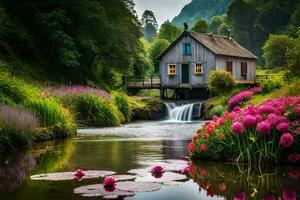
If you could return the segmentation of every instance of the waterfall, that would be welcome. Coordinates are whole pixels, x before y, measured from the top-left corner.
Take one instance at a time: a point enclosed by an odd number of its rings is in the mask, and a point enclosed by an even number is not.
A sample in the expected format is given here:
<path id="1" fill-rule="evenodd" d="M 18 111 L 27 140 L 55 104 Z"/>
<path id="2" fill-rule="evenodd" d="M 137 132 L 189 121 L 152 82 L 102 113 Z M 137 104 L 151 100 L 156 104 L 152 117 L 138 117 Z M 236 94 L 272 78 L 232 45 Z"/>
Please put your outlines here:
<path id="1" fill-rule="evenodd" d="M 200 117 L 201 115 L 201 110 L 202 102 L 198 103 L 194 103 L 179 105 L 174 104 L 176 103 L 165 103 L 165 104 L 167 108 L 168 116 L 168 120 L 175 121 L 192 121 L 193 118 L 194 108 L 197 104 L 198 108 L 198 111 L 197 116 Z"/>

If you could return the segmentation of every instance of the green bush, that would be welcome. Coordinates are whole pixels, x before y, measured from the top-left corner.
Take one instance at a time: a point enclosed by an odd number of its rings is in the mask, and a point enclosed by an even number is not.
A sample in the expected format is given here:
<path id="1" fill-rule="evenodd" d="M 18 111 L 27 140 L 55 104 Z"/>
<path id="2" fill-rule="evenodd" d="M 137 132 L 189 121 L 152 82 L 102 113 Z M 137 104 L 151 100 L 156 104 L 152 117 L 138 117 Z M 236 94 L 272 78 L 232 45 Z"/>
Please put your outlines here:
<path id="1" fill-rule="evenodd" d="M 57 102 L 56 100 L 52 99 L 47 99 L 39 98 L 41 99 L 36 99 L 29 102 L 27 105 L 30 109 L 40 121 L 40 125 L 49 129 L 53 133 L 55 138 L 63 138 L 68 137 L 76 133 L 76 126 L 73 117 L 70 112 Z"/>
<path id="2" fill-rule="evenodd" d="M 280 77 L 273 77 L 271 78 L 270 78 L 265 81 L 261 84 L 261 89 L 262 87 L 263 92 L 267 93 L 279 88 L 282 88 L 280 87 L 284 86 L 284 82 L 282 78 Z"/>
<path id="3" fill-rule="evenodd" d="M 137 96 L 144 97 L 160 97 L 160 91 L 157 89 L 144 89 L 140 90 L 137 94 Z"/>
<path id="4" fill-rule="evenodd" d="M 116 106 L 97 95 L 93 94 L 77 94 L 75 95 L 69 95 L 61 97 L 63 104 L 69 108 L 74 112 L 79 123 L 86 125 L 98 127 L 106 127 L 119 125 L 124 119 L 123 115 L 119 111 Z"/>
<path id="5" fill-rule="evenodd" d="M 210 112 L 210 115 L 211 117 L 216 116 L 220 116 L 218 117 L 222 116 L 222 115 L 224 111 L 224 107 L 221 105 L 217 105 L 219 106 L 215 106 Z"/>
<path id="6" fill-rule="evenodd" d="M 126 122 L 129 122 L 131 120 L 132 114 L 132 109 L 130 103 L 130 98 L 125 93 L 121 92 L 114 92 L 112 95 L 114 104 L 123 115 Z"/>
<path id="7" fill-rule="evenodd" d="M 231 74 L 229 72 L 225 71 L 218 71 L 214 70 L 210 72 L 208 80 L 208 87 L 212 94 L 215 95 L 224 94 L 229 92 L 233 89 L 235 85 L 235 81 Z"/>
<path id="8" fill-rule="evenodd" d="M 27 101 L 29 101 L 37 96 L 37 90 L 33 87 L 20 80 L 6 74 L 0 74 L 0 102 L 3 103 L 7 103 L 11 104 L 14 103 L 18 104 L 22 104 Z"/>

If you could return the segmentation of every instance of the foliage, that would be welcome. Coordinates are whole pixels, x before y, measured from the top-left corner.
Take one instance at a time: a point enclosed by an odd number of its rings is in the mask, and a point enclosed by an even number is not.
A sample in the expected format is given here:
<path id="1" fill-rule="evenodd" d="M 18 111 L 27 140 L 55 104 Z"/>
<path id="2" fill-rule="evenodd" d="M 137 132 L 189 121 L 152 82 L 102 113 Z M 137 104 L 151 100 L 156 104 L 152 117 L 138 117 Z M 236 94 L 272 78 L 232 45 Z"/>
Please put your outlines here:
<path id="1" fill-rule="evenodd" d="M 14 108 L 9 106 L 1 105 L 0 108 L 0 154 L 5 152 L 31 144 L 33 140 L 34 136 L 36 132 L 36 128 L 38 127 L 39 123 L 36 117 L 32 113 L 27 110 L 23 108 L 19 107 Z"/>
<path id="2" fill-rule="evenodd" d="M 296 76 L 300 77 L 300 29 L 298 29 L 298 37 L 294 39 L 292 39 L 292 44 L 294 45 L 289 46 L 287 52 L 287 59 L 289 67 L 290 67 L 291 73 L 292 76 Z"/>
<path id="3" fill-rule="evenodd" d="M 106 81 L 111 76 L 105 76 L 104 71 L 115 71 L 126 73 L 138 59 L 137 48 L 141 34 L 139 21 L 132 7 L 132 0 L 126 0 L 104 1 L 98 0 L 92 1 L 88 0 L 76 1 L 23 1 L 14 0 L 10 1 L 1 1 L 0 6 L 0 55 L 10 62 L 15 62 L 18 57 L 29 65 L 29 71 L 34 69 L 39 73 L 44 72 L 49 80 L 80 83 L 85 83 L 89 81 L 99 84 L 114 84 L 110 80 Z M 17 63 L 14 67 L 22 70 L 24 66 Z M 40 76 L 35 77 L 42 80 Z"/>
<path id="4" fill-rule="evenodd" d="M 246 103 L 253 98 L 253 94 L 257 94 L 262 92 L 262 89 L 259 87 L 255 87 L 242 91 L 231 97 L 229 101 L 228 100 L 228 105 L 230 109 L 234 109 L 237 106 L 241 106 L 245 103 Z"/>
<path id="5" fill-rule="evenodd" d="M 158 73 L 159 69 L 159 64 L 157 60 L 159 56 L 170 44 L 167 40 L 163 39 L 155 39 L 152 44 L 151 46 L 150 53 L 150 58 L 153 64 L 155 69 L 155 73 Z"/>
<path id="6" fill-rule="evenodd" d="M 291 39 L 286 35 L 275 35 L 271 34 L 268 39 L 265 43 L 263 47 L 263 57 L 265 61 L 265 67 L 270 69 L 271 68 L 282 66 L 287 66 L 287 61 L 286 57 L 287 49 L 291 48 L 292 43 Z"/>
<path id="7" fill-rule="evenodd" d="M 300 26 L 299 21 L 294 21 L 293 18 L 297 15 L 299 4 L 298 6 L 298 1 L 289 0 L 285 1 L 272 0 L 267 2 L 263 1 L 256 1 L 234 0 L 229 7 L 227 12 L 228 20 L 228 24 L 232 32 L 233 38 L 237 40 L 240 44 L 256 54 L 259 58 L 262 54 L 262 47 L 265 42 L 270 34 L 282 34 L 286 33 L 290 35 L 294 35 L 295 29 L 290 27 L 296 27 Z M 260 64 L 263 64 L 262 60 L 260 58 Z"/>
<path id="8" fill-rule="evenodd" d="M 0 76 L 0 102 L 3 103 L 7 103 L 12 104 L 16 103 L 17 104 L 21 104 L 31 99 L 36 97 L 37 90 L 33 87 L 27 84 L 23 81 L 7 74 L 1 73 Z"/>
<path id="9" fill-rule="evenodd" d="M 300 101 L 299 97 L 286 97 L 288 98 L 270 99 L 267 100 L 257 107 L 249 106 L 245 109 L 237 109 L 230 113 L 224 113 L 222 117 L 214 117 L 212 121 L 205 124 L 202 128 L 198 130 L 189 147 L 190 152 L 193 157 L 209 159 L 237 159 L 237 162 L 244 162 L 256 166 L 263 164 L 269 163 L 277 164 L 281 162 L 295 162 L 295 156 L 290 156 L 297 154 L 300 156 L 299 152 L 300 128 L 298 121 L 300 117 Z"/>
<path id="10" fill-rule="evenodd" d="M 42 98 L 38 99 L 34 99 L 31 101 L 27 103 L 27 107 L 31 110 L 38 119 L 42 127 L 46 127 L 48 129 L 53 133 L 55 138 L 65 138 L 74 135 L 76 132 L 76 128 L 74 120 L 72 114 L 55 100 L 56 99 L 51 98 L 45 99 Z"/>
<path id="11" fill-rule="evenodd" d="M 145 10 L 142 16 L 141 23 L 142 23 L 144 36 L 149 42 L 152 42 L 153 39 L 156 34 L 158 26 L 156 19 L 156 18 L 153 12 L 149 10 Z"/>
<path id="12" fill-rule="evenodd" d="M 83 94 L 68 95 L 60 97 L 63 104 L 74 112 L 76 116 L 77 122 L 82 125 L 87 125 L 97 127 L 106 127 L 119 125 L 124 120 L 122 114 L 118 110 L 115 105 L 105 100 L 99 95 L 86 93 L 81 93 Z"/>
<path id="13" fill-rule="evenodd" d="M 202 19 L 199 19 L 192 28 L 191 30 L 197 32 L 202 33 L 206 33 L 208 30 L 208 25 L 206 21 Z"/>
<path id="14" fill-rule="evenodd" d="M 137 58 L 135 62 L 133 62 L 133 73 L 135 76 L 139 76 L 143 75 L 152 74 L 152 73 L 154 70 L 151 62 L 149 53 L 150 49 L 150 44 L 144 37 L 140 38 L 139 43 L 137 49 Z"/>
<path id="15" fill-rule="evenodd" d="M 216 95 L 224 93 L 229 92 L 233 89 L 235 85 L 235 81 L 231 74 L 229 72 L 225 71 L 217 71 L 215 70 L 210 72 L 208 80 L 208 87 L 211 92 Z"/>
<path id="16" fill-rule="evenodd" d="M 225 13 L 228 8 L 229 4 L 233 1 L 231 0 L 192 0 L 190 4 L 185 5 L 178 16 L 177 16 L 172 20 L 172 24 L 173 24 L 179 27 L 183 27 L 183 24 L 186 23 L 193 25 L 200 18 L 204 19 L 208 22 L 211 21 L 212 17 L 217 15 L 221 15 Z"/>
<path id="17" fill-rule="evenodd" d="M 126 122 L 129 122 L 131 119 L 132 113 L 132 109 L 130 103 L 130 99 L 127 95 L 126 93 L 122 92 L 114 92 L 112 96 L 113 96 L 113 102 L 114 104 L 123 115 L 125 119 Z"/>
<path id="18" fill-rule="evenodd" d="M 179 36 L 181 32 L 181 30 L 175 26 L 173 25 L 168 21 L 164 22 L 161 26 L 159 30 L 159 32 L 157 36 L 158 38 L 167 40 L 171 43 L 176 40 Z"/>
<path id="19" fill-rule="evenodd" d="M 144 89 L 140 90 L 137 94 L 137 96 L 144 97 L 160 97 L 160 91 L 156 89 Z"/>
<path id="20" fill-rule="evenodd" d="M 270 78 L 263 82 L 261 85 L 263 92 L 267 93 L 279 88 L 280 88 L 285 84 L 282 78 L 280 77 L 273 77 L 271 78 Z"/>
<path id="21" fill-rule="evenodd" d="M 225 111 L 223 106 L 222 105 L 218 105 L 214 107 L 213 108 L 210 112 L 210 116 L 213 116 L 211 117 L 215 116 L 219 116 L 220 117 L 223 113 Z"/>

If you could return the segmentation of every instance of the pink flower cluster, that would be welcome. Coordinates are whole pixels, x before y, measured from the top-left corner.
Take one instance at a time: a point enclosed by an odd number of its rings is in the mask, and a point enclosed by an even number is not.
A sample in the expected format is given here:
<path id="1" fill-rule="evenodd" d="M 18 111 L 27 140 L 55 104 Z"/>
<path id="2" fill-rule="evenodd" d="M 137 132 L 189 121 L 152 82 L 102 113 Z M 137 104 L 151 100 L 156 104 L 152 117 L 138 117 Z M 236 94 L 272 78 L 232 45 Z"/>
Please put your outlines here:
<path id="1" fill-rule="evenodd" d="M 77 85 L 72 85 L 74 86 L 60 87 L 52 87 L 48 88 L 44 95 L 51 95 L 61 97 L 69 95 L 88 94 L 95 94 L 99 95 L 105 99 L 111 99 L 111 96 L 105 91 L 100 88 L 95 88 L 87 86 Z"/>
<path id="2" fill-rule="evenodd" d="M 289 161 L 294 162 L 300 161 L 300 152 L 292 152 L 300 148 L 297 146 L 300 141 L 300 97 L 286 97 L 288 98 L 269 99 L 258 106 L 249 106 L 244 109 L 237 107 L 236 106 L 232 112 L 225 112 L 221 118 L 215 116 L 212 121 L 206 123 L 202 128 L 198 130 L 196 135 L 193 138 L 193 140 L 189 146 L 190 153 L 193 155 L 198 153 L 201 154 L 206 152 L 209 147 L 209 143 L 213 140 L 210 138 L 222 138 L 226 141 L 226 135 L 234 134 L 235 135 L 241 135 L 242 138 L 245 133 L 246 140 L 251 140 L 255 141 L 260 140 L 271 140 L 277 143 L 277 147 L 281 149 L 284 153 L 281 155 L 289 154 L 288 159 Z M 215 133 L 219 137 L 209 137 Z M 202 147 L 205 143 L 205 148 Z M 295 146 L 295 148 L 291 147 Z"/>
<path id="3" fill-rule="evenodd" d="M 263 90 L 259 87 L 255 87 L 251 88 L 247 90 L 241 92 L 234 96 L 229 100 L 228 105 L 229 106 L 231 110 L 237 106 L 239 106 L 242 102 L 249 101 L 254 96 L 251 96 L 255 93 L 261 93 L 262 91 Z"/>

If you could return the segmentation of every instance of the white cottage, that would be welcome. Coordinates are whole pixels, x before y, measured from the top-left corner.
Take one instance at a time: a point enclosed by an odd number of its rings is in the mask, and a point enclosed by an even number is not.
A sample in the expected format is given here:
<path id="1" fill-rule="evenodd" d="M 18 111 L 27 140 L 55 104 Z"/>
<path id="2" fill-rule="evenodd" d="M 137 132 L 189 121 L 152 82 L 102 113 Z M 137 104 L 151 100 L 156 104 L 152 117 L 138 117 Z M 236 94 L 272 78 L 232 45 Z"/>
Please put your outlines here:
<path id="1" fill-rule="evenodd" d="M 195 88 L 200 88 L 207 87 L 208 80 L 208 76 L 211 70 L 215 69 L 218 70 L 225 70 L 231 73 L 237 82 L 249 84 L 255 83 L 256 56 L 230 37 L 199 33 L 188 31 L 184 31 L 159 57 L 160 72 L 161 78 L 161 88 L 177 88 L 188 87 L 192 89 Z"/>

